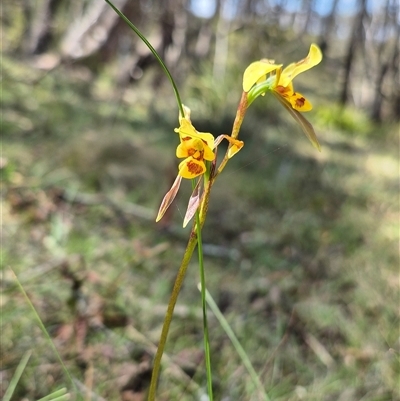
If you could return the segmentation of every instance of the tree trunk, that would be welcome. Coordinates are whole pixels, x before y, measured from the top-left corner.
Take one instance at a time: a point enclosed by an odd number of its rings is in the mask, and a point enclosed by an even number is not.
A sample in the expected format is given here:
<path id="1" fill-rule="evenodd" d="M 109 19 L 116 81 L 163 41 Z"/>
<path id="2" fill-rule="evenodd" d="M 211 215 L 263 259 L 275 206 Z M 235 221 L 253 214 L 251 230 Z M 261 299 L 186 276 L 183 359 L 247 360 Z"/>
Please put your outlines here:
<path id="1" fill-rule="evenodd" d="M 319 41 L 319 46 L 321 50 L 323 53 L 327 52 L 330 44 L 330 38 L 335 25 L 336 19 L 337 5 L 338 7 L 339 0 L 333 0 L 331 10 L 329 14 L 325 19 L 324 17 L 323 32 Z"/>
<path id="2" fill-rule="evenodd" d="M 366 0 L 359 0 L 359 10 L 357 14 L 354 19 L 353 24 L 352 32 L 350 37 L 347 51 L 344 64 L 344 79 L 339 101 L 340 101 L 340 104 L 344 105 L 348 102 L 350 94 L 351 70 L 352 72 L 353 63 L 356 52 L 357 47 L 360 47 L 364 45 L 364 39 L 363 22 L 367 14 L 366 7 Z"/>
<path id="3" fill-rule="evenodd" d="M 380 42 L 377 51 L 377 59 L 378 69 L 375 80 L 374 85 L 374 96 L 373 101 L 372 108 L 370 113 L 371 119 L 377 122 L 381 122 L 382 118 L 383 89 L 384 80 L 386 75 L 389 70 L 389 65 L 390 63 L 387 59 L 385 62 L 385 49 L 387 46 L 387 40 L 390 23 L 390 16 L 391 8 L 390 6 L 391 0 L 387 0 L 385 5 L 383 22 L 382 26 L 383 26 L 384 37 L 380 38 Z M 395 43 L 395 47 L 394 51 L 396 52 L 397 44 L 399 43 Z"/>
<path id="4" fill-rule="evenodd" d="M 39 7 L 38 11 L 36 13 L 33 18 L 33 22 L 31 28 L 30 36 L 28 44 L 28 54 L 35 55 L 43 53 L 48 50 L 52 40 L 53 36 L 52 27 L 52 23 L 58 6 L 62 0 L 44 0 Z"/>
<path id="5" fill-rule="evenodd" d="M 303 35 L 307 33 L 309 29 L 309 25 L 310 25 L 313 13 L 313 9 L 314 1 L 312 0 L 303 0 L 303 13 L 305 10 L 305 17 L 304 24 L 301 31 L 301 35 Z"/>
<path id="6" fill-rule="evenodd" d="M 216 33 L 215 49 L 213 67 L 213 80 L 216 82 L 223 82 L 225 74 L 227 60 L 228 54 L 229 41 L 230 21 L 225 18 L 223 14 L 224 8 L 225 0 L 221 0 L 217 11 L 218 15 L 218 19 Z"/>

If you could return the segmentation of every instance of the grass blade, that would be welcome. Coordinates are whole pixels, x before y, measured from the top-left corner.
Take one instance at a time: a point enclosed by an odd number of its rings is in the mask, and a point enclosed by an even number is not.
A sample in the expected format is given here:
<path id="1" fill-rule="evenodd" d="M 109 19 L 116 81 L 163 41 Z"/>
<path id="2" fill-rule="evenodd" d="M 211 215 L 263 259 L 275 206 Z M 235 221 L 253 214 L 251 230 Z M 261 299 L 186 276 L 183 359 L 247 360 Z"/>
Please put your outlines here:
<path id="1" fill-rule="evenodd" d="M 31 351 L 27 351 L 23 356 L 18 365 L 12 378 L 5 394 L 3 398 L 3 401 L 9 401 L 11 398 L 15 389 L 26 366 L 32 353 Z"/>
<path id="2" fill-rule="evenodd" d="M 24 296 L 34 315 L 38 323 L 38 324 L 47 340 L 51 348 L 55 354 L 65 374 L 71 383 L 73 388 L 76 389 L 73 381 L 71 376 L 66 367 L 52 340 L 45 327 L 43 323 L 34 306 L 30 300 L 25 290 L 12 269 L 10 269 L 15 279 L 20 290 Z"/>
<path id="3" fill-rule="evenodd" d="M 217 305 L 208 290 L 206 290 L 206 300 L 208 305 L 216 317 L 222 327 L 228 336 L 247 370 L 255 386 L 263 397 L 264 401 L 271 401 L 264 389 L 261 382 L 248 357 L 245 351 L 231 328 L 229 324 L 219 309 Z M 198 288 L 201 290 L 201 286 L 199 282 Z"/>
<path id="4" fill-rule="evenodd" d="M 67 400 L 70 398 L 70 394 L 67 393 L 67 389 L 66 388 L 62 388 L 36 401 L 62 401 Z"/>

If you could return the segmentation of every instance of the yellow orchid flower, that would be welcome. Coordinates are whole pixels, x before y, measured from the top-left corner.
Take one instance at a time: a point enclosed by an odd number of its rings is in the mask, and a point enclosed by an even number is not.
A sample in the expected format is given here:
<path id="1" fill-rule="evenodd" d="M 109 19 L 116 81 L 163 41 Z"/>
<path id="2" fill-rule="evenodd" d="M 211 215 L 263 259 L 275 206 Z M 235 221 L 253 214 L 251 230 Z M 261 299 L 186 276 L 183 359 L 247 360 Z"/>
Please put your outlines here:
<path id="1" fill-rule="evenodd" d="M 311 103 L 301 94 L 294 91 L 292 81 L 297 75 L 305 71 L 306 71 L 320 63 L 322 59 L 322 53 L 318 46 L 312 43 L 307 57 L 297 63 L 293 63 L 286 67 L 282 72 L 275 88 L 274 87 L 275 92 L 287 100 L 288 100 L 294 110 L 303 112 L 310 111 L 312 107 Z"/>
<path id="2" fill-rule="evenodd" d="M 156 220 L 158 222 L 172 203 L 176 196 L 183 178 L 192 179 L 203 175 L 207 169 L 205 161 L 214 161 L 216 157 L 214 151 L 223 139 L 227 139 L 230 145 L 228 152 L 228 158 L 232 157 L 243 147 L 244 143 L 227 135 L 220 135 L 215 139 L 213 135 L 209 133 L 198 132 L 191 123 L 190 118 L 190 109 L 183 105 L 185 116 L 179 115 L 180 126 L 174 130 L 179 134 L 180 142 L 176 150 L 176 157 L 185 159 L 179 165 L 178 170 L 178 174 L 171 188 L 163 198 Z M 188 208 L 184 220 L 184 227 L 191 220 L 199 205 L 201 197 L 201 180 L 198 181 L 189 200 Z"/>
<path id="3" fill-rule="evenodd" d="M 204 140 L 196 138 L 186 137 L 181 137 L 181 142 L 176 151 L 176 156 L 179 158 L 186 158 L 179 165 L 179 175 L 188 179 L 194 178 L 202 174 L 206 171 L 206 167 L 204 161 L 205 160 L 211 161 L 215 159 L 215 155 L 214 153 Z"/>
<path id="4" fill-rule="evenodd" d="M 213 161 L 215 158 L 214 148 L 216 147 L 213 134 L 199 132 L 195 129 L 190 120 L 190 109 L 184 106 L 185 116 L 179 115 L 180 127 L 175 129 L 175 132 L 179 134 L 180 142 L 176 150 L 176 156 L 179 158 L 185 158 L 179 165 L 178 170 L 178 174 L 171 188 L 164 197 L 155 221 L 157 222 L 161 219 L 177 195 L 182 179 L 183 178 L 192 179 L 202 175 L 206 172 L 206 168 L 205 161 Z M 184 223 L 185 227 L 197 209 L 200 200 L 199 193 L 199 189 L 200 181 L 199 181 L 190 199 L 189 204 L 188 211 L 185 216 Z M 194 203 L 193 199 L 197 200 Z"/>
<path id="5" fill-rule="evenodd" d="M 190 121 L 186 118 L 180 118 L 180 127 L 174 131 L 180 134 L 180 143 L 177 148 L 176 155 L 179 158 L 184 158 L 186 159 L 179 164 L 179 175 L 184 178 L 191 179 L 196 177 L 205 173 L 206 169 L 204 160 L 211 161 L 215 160 L 215 155 L 213 151 L 214 147 L 214 138 L 212 134 L 208 133 L 203 133 L 196 131 Z"/>
<path id="6" fill-rule="evenodd" d="M 272 92 L 293 117 L 300 125 L 306 135 L 315 147 L 320 151 L 320 146 L 312 126 L 299 112 L 304 112 L 312 110 L 311 102 L 305 98 L 302 94 L 294 90 L 292 81 L 297 75 L 310 69 L 320 63 L 322 59 L 322 53 L 317 45 L 311 44 L 307 57 L 295 63 L 292 63 L 282 70 L 282 64 L 275 64 L 273 60 L 264 59 L 259 61 L 254 62 L 248 66 L 244 73 L 243 80 L 243 91 L 247 93 L 249 106 L 258 96 L 263 95 L 268 91 Z"/>
<path id="7" fill-rule="evenodd" d="M 322 53 L 317 45 L 312 44 L 306 58 L 295 63 L 291 64 L 282 70 L 282 64 L 274 64 L 274 60 L 268 60 L 264 59 L 253 63 L 245 70 L 243 78 L 243 90 L 248 93 L 254 85 L 265 83 L 265 91 L 269 90 L 273 90 L 280 96 L 286 99 L 291 105 L 293 109 L 303 112 L 311 110 L 313 105 L 301 94 L 294 91 L 292 81 L 297 75 L 315 66 L 321 62 L 322 58 Z"/>

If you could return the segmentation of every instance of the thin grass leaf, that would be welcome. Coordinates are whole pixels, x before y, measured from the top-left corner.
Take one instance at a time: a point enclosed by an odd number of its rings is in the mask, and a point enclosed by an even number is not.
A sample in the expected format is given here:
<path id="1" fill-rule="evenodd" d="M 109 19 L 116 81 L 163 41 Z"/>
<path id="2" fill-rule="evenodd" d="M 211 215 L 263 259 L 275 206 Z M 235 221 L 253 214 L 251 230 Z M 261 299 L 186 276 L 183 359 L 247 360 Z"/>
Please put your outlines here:
<path id="1" fill-rule="evenodd" d="M 68 393 L 66 388 L 62 388 L 36 401 L 60 401 L 69 400 L 70 398 L 70 394 Z"/>
<path id="2" fill-rule="evenodd" d="M 4 396 L 2 401 L 9 401 L 11 398 L 18 383 L 23 372 L 24 371 L 27 364 L 32 353 L 31 351 L 27 351 L 23 356 L 20 361 L 16 369 Z"/>
<path id="3" fill-rule="evenodd" d="M 175 180 L 171 188 L 164 197 L 161 204 L 156 220 L 157 223 L 163 216 L 167 210 L 174 200 L 179 189 L 181 183 L 182 177 L 178 175 Z"/>
<path id="4" fill-rule="evenodd" d="M 47 340 L 51 348 L 59 361 L 61 366 L 64 373 L 71 383 L 74 389 L 76 389 L 75 385 L 70 374 L 65 365 L 51 338 L 44 325 L 41 319 L 34 306 L 30 300 L 27 294 L 18 278 L 12 269 L 10 269 L 13 275 L 20 290 L 24 296 L 34 315 L 37 321 L 39 326 Z"/>
<path id="5" fill-rule="evenodd" d="M 321 152 L 321 147 L 317 138 L 314 130 L 312 125 L 308 121 L 301 113 L 293 109 L 290 103 L 277 93 L 275 91 L 271 91 L 274 95 L 279 101 L 282 104 L 301 127 L 304 133 L 316 149 Z"/>
<path id="6" fill-rule="evenodd" d="M 70 399 L 71 397 L 69 393 L 67 394 L 66 394 L 62 396 L 55 398 L 48 399 L 48 401 L 66 401 Z"/>
<path id="7" fill-rule="evenodd" d="M 232 329 L 215 302 L 210 294 L 207 289 L 205 291 L 207 303 L 231 341 L 236 351 L 241 359 L 244 366 L 246 367 L 255 387 L 257 388 L 259 392 L 263 397 L 264 401 L 271 401 L 264 389 L 261 382 L 248 357 L 244 349 L 235 335 Z M 198 288 L 201 292 L 201 284 L 199 283 Z"/>

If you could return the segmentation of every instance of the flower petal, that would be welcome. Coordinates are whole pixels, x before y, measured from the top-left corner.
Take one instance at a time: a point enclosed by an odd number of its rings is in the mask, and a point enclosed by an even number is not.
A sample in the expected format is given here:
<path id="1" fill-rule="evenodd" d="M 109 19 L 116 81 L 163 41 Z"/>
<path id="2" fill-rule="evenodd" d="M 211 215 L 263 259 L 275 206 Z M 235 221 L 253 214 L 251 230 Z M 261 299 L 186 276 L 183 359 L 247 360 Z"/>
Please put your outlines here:
<path id="1" fill-rule="evenodd" d="M 213 161 L 215 158 L 215 153 L 211 150 L 209 146 L 204 146 L 203 152 L 204 150 L 203 157 L 204 159 L 209 161 Z"/>
<path id="2" fill-rule="evenodd" d="M 205 163 L 201 160 L 197 160 L 191 156 L 190 156 L 180 163 L 178 169 L 179 169 L 179 173 L 178 174 L 182 177 L 188 179 L 192 179 L 200 175 L 205 173 L 206 169 Z"/>
<path id="3" fill-rule="evenodd" d="M 243 91 L 248 92 L 254 84 L 256 84 L 262 77 L 271 72 L 277 70 L 283 66 L 281 65 L 274 65 L 272 60 L 262 59 L 264 60 L 257 61 L 250 64 L 246 69 L 243 76 Z"/>
<path id="4" fill-rule="evenodd" d="M 292 108 L 298 111 L 302 112 L 306 112 L 312 110 L 312 106 L 311 102 L 306 99 L 301 93 L 297 92 L 293 92 L 290 96 L 284 96 L 286 100 L 288 100 L 292 106 Z"/>
<path id="5" fill-rule="evenodd" d="M 309 52 L 307 57 L 295 63 L 290 64 L 283 70 L 279 81 L 279 85 L 285 87 L 299 74 L 313 67 L 321 62 L 322 58 L 322 53 L 318 46 L 314 44 L 311 44 Z"/>
<path id="6" fill-rule="evenodd" d="M 209 153 L 213 154 L 213 152 L 211 151 L 203 140 L 197 138 L 185 137 L 183 139 L 181 135 L 181 142 L 178 146 L 176 152 L 176 157 L 180 158 L 192 156 L 197 159 L 202 158 L 205 149 L 208 149 Z"/>
<path id="7" fill-rule="evenodd" d="M 176 154 L 177 158 L 185 158 L 189 156 L 188 150 L 186 144 L 183 142 L 181 142 L 178 146 L 176 150 Z"/>
<path id="8" fill-rule="evenodd" d="M 231 142 L 231 146 L 228 151 L 228 158 L 229 158 L 233 157 L 236 153 L 240 151 L 240 149 L 244 146 L 244 142 L 239 140 L 234 140 Z"/>
<path id="9" fill-rule="evenodd" d="M 157 217 L 156 218 L 156 222 L 158 222 L 163 216 L 167 210 L 174 200 L 179 189 L 181 183 L 182 177 L 178 175 L 175 180 L 171 188 L 164 197 L 160 206 Z"/>
<path id="10" fill-rule="evenodd" d="M 216 147 L 221 143 L 223 139 L 225 139 L 229 142 L 230 146 L 228 152 L 228 158 L 232 157 L 244 146 L 244 142 L 233 138 L 231 136 L 223 134 L 223 135 L 218 136 L 215 141 L 214 146 Z"/>
<path id="11" fill-rule="evenodd" d="M 187 225 L 193 217 L 197 210 L 199 206 L 201 198 L 201 191 L 200 191 L 202 179 L 199 179 L 191 195 L 189 200 L 187 210 L 184 219 L 183 223 L 183 227 L 186 227 Z"/>
<path id="12" fill-rule="evenodd" d="M 298 122 L 302 129 L 304 133 L 311 142 L 314 147 L 321 152 L 321 148 L 319 143 L 312 125 L 308 121 L 308 120 L 304 118 L 302 114 L 292 108 L 292 105 L 283 97 L 277 92 L 274 91 L 272 92 L 275 96 L 280 102 L 288 111 L 294 119 Z"/>
<path id="13" fill-rule="evenodd" d="M 180 121 L 180 127 L 174 131 L 177 132 L 183 137 L 189 136 L 189 137 L 193 138 L 197 138 L 202 140 L 206 142 L 206 144 L 211 148 L 209 149 L 213 149 L 214 139 L 213 135 L 209 133 L 203 133 L 196 131 L 196 130 L 193 126 L 190 121 L 183 117 Z"/>

